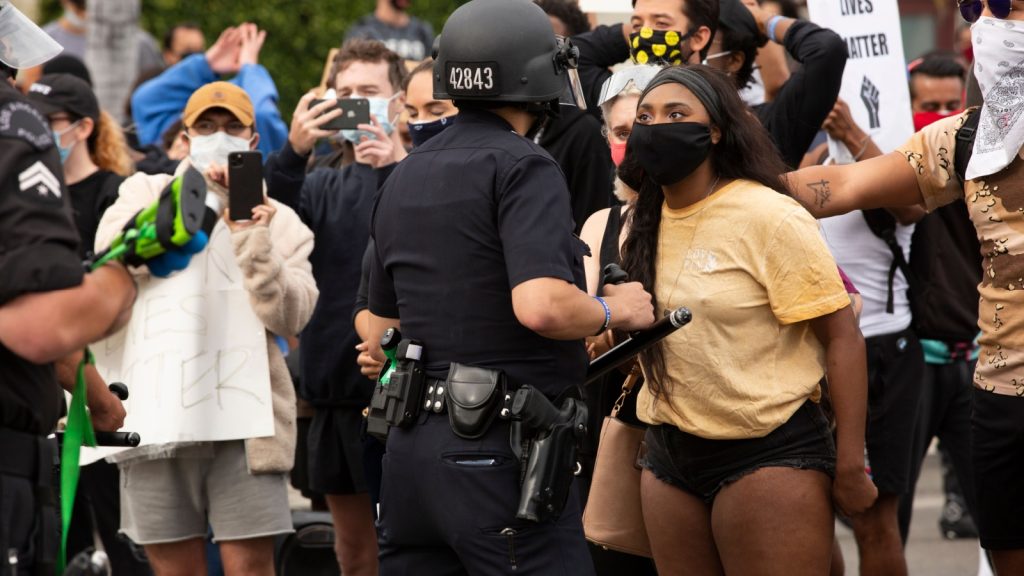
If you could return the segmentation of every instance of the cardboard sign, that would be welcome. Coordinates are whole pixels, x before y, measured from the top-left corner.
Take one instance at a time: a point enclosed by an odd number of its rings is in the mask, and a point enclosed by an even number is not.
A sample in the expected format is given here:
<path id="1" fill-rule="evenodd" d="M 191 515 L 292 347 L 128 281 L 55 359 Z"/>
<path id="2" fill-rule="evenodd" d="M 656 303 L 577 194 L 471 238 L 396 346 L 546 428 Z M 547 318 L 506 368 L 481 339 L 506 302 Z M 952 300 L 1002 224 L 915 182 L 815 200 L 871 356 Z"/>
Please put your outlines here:
<path id="1" fill-rule="evenodd" d="M 177 442 L 230 440 L 269 436 L 274 434 L 266 330 L 251 308 L 225 223 L 218 222 L 207 248 L 193 258 L 188 268 L 166 279 L 148 277 L 139 281 L 139 293 L 130 323 L 118 334 L 92 347 L 99 371 L 107 382 L 123 381 L 130 389 L 124 430 L 140 433 L 143 445 Z"/>
<path id="2" fill-rule="evenodd" d="M 847 44 L 849 56 L 845 69 L 840 96 L 849 105 L 853 119 L 874 141 L 883 152 L 892 151 L 905 142 L 913 133 L 913 123 L 897 0 L 808 0 L 807 4 L 811 20 L 819 25 L 837 32 Z M 849 152 L 844 145 L 829 138 L 829 153 L 839 163 L 850 163 L 857 151 Z"/>

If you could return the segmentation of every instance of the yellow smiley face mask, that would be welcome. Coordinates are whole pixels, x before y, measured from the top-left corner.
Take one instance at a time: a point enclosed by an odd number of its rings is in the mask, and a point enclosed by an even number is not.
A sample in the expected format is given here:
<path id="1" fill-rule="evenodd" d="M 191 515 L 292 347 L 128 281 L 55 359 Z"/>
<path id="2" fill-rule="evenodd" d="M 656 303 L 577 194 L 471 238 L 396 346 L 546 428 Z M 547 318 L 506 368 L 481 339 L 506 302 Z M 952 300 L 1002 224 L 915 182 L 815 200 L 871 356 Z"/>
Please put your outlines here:
<path id="1" fill-rule="evenodd" d="M 682 50 L 684 41 L 691 35 L 672 30 L 655 30 L 646 26 L 630 35 L 630 54 L 633 61 L 638 64 L 667 65 L 678 65 L 684 62 Z"/>

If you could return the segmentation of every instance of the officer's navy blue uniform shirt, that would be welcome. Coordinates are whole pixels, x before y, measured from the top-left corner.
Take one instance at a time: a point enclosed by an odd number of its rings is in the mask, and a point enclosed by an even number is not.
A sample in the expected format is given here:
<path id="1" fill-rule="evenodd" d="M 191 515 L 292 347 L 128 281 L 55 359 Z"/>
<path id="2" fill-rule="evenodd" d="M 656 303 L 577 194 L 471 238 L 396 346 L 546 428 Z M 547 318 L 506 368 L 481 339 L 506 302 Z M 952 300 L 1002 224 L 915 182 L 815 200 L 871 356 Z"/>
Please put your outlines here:
<path id="1" fill-rule="evenodd" d="M 63 179 L 61 165 L 46 121 L 19 92 L 0 79 L 0 307 L 24 294 L 70 288 L 81 284 L 84 273 L 78 253 L 79 237 L 72 220 L 71 206 Z M 40 434 L 50 433 L 56 423 L 59 412 L 61 395 L 53 365 L 37 365 L 19 357 L 0 343 L 0 426 Z"/>
<path id="2" fill-rule="evenodd" d="M 530 383 L 552 397 L 583 381 L 588 361 L 582 340 L 558 341 L 540 336 L 517 322 L 510 293 L 516 285 L 537 278 L 557 278 L 584 287 L 582 259 L 586 246 L 574 236 L 569 195 L 562 172 L 550 155 L 531 141 L 514 133 L 509 124 L 491 112 L 461 109 L 458 122 L 413 151 L 396 169 L 382 188 L 372 223 L 376 249 L 371 268 L 369 308 L 377 317 L 400 318 L 403 337 L 423 341 L 428 375 L 441 378 L 453 362 L 503 370 L 514 387 Z"/>

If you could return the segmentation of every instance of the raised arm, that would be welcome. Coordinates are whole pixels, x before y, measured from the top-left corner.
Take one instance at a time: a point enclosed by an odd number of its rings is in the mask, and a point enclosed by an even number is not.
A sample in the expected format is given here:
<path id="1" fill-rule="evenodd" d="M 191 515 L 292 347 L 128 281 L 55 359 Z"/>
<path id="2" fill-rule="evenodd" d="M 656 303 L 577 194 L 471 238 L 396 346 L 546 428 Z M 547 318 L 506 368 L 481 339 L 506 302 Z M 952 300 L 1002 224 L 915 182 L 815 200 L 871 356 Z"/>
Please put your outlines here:
<path id="1" fill-rule="evenodd" d="M 571 40 L 580 49 L 580 54 L 578 71 L 588 109 L 595 117 L 601 117 L 598 102 L 602 85 L 611 74 L 610 67 L 629 59 L 628 33 L 622 23 L 611 26 L 599 26 L 588 32 L 575 36 Z"/>
<path id="2" fill-rule="evenodd" d="M 921 204 L 924 200 L 913 169 L 902 152 L 893 152 L 885 155 L 849 165 L 814 166 L 786 174 L 782 178 L 791 195 L 816 217 L 820 218 L 842 214 L 859 209 L 911 206 Z"/>

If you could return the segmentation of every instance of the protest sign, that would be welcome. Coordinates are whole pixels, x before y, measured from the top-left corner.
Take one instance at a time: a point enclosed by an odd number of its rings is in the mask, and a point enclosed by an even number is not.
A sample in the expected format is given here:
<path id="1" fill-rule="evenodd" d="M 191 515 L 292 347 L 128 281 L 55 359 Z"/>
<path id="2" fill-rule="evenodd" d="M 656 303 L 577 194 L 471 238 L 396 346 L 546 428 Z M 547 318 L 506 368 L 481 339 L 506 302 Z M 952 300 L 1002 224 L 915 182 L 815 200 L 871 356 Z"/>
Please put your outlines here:
<path id="1" fill-rule="evenodd" d="M 842 36 L 848 47 L 849 58 L 846 64 L 840 97 L 847 102 L 854 120 L 874 141 L 883 152 L 892 151 L 905 142 L 914 131 L 897 0 L 808 0 L 807 4 L 811 20 L 819 25 L 833 30 Z M 844 145 L 829 138 L 829 153 L 838 163 L 850 163 L 857 151 L 849 152 Z"/>
<path id="2" fill-rule="evenodd" d="M 271 436 L 274 432 L 265 328 L 253 312 L 231 244 L 229 229 L 219 221 L 205 250 L 194 257 L 187 269 L 166 279 L 147 277 L 139 280 L 139 296 L 133 308 L 132 319 L 123 331 L 92 347 L 100 374 L 109 382 L 123 381 L 130 389 L 124 430 L 140 433 L 143 445 L 190 441 L 212 441 Z"/>

